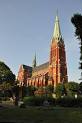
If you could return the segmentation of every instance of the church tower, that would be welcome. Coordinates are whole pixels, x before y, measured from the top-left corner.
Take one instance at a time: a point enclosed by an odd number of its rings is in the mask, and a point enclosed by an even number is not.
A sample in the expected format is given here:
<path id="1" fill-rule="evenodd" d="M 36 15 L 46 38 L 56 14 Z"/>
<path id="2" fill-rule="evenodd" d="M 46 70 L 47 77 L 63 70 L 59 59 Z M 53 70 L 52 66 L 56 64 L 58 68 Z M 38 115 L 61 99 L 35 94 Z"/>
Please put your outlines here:
<path id="1" fill-rule="evenodd" d="M 49 67 L 49 76 L 53 79 L 53 83 L 55 87 L 58 83 L 63 83 L 68 82 L 67 71 L 66 57 L 65 46 L 64 42 L 62 38 L 60 27 L 59 20 L 58 16 L 56 16 L 54 28 L 53 34 L 51 42 L 50 56 Z"/>

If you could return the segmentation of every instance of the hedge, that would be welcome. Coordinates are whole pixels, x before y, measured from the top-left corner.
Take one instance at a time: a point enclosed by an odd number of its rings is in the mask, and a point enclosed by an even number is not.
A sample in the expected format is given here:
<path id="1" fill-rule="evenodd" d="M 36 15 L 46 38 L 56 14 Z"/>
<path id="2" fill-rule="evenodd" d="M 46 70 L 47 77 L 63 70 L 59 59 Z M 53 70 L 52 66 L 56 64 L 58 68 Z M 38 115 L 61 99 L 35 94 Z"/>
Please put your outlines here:
<path id="1" fill-rule="evenodd" d="M 25 105 L 34 106 L 42 106 L 45 100 L 47 100 L 51 106 L 52 105 L 56 103 L 53 102 L 56 100 L 51 97 L 47 97 L 46 99 L 43 95 L 42 97 L 36 96 L 32 96 L 30 97 L 26 97 L 22 100 L 24 101 Z"/>
<path id="2" fill-rule="evenodd" d="M 30 97 L 24 97 L 24 99 L 23 100 L 25 105 L 32 106 L 42 106 L 45 100 L 47 100 L 49 103 L 49 105 L 57 106 L 66 107 L 82 107 L 82 98 L 77 98 L 77 99 L 69 97 L 67 97 L 55 99 L 51 97 L 46 97 L 48 98 L 36 96 L 32 96 Z"/>

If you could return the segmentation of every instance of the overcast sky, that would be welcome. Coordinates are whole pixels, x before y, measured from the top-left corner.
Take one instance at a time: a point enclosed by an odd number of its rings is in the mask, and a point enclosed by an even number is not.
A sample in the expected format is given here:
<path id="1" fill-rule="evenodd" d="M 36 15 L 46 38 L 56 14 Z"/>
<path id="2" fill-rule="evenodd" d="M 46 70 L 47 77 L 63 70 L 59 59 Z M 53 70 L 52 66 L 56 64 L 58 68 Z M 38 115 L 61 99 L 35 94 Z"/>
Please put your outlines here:
<path id="1" fill-rule="evenodd" d="M 79 51 L 79 47 L 77 38 L 76 38 L 74 33 L 75 31 L 74 27 L 71 22 L 71 17 L 72 17 L 74 13 L 82 13 L 82 0 L 0 0 L 0 60 L 5 62 L 11 69 L 17 76 L 17 73 L 20 65 L 23 64 L 28 65 L 32 65 L 32 61 L 35 53 L 36 51 L 37 63 L 38 65 L 48 61 L 49 60 L 50 46 L 51 40 L 53 33 L 55 19 L 57 8 L 60 21 L 61 32 L 64 39 L 66 51 L 66 55 L 68 71 L 68 75 L 69 81 L 77 81 L 77 83 L 80 76 L 80 71 L 78 70 L 79 64 L 79 55 L 80 57 Z"/>

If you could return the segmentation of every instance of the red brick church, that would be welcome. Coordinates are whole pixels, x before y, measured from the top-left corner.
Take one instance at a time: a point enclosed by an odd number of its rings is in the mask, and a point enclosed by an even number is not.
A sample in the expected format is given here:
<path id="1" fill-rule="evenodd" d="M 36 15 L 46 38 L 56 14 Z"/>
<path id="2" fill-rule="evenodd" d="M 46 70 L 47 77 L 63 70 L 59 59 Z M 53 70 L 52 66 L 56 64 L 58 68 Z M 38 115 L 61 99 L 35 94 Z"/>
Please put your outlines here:
<path id="1" fill-rule="evenodd" d="M 55 86 L 54 87 L 59 83 L 64 83 L 68 82 L 67 70 L 66 57 L 65 46 L 63 38 L 62 40 L 62 36 L 61 34 L 59 20 L 58 16 L 56 16 L 54 28 L 51 44 L 50 49 L 50 56 L 49 61 L 45 63 L 38 66 L 36 66 L 36 55 L 33 61 L 33 65 L 31 66 L 24 65 L 22 64 L 19 69 L 18 76 L 17 78 L 21 85 L 26 84 L 24 85 L 30 86 L 32 85 L 36 87 L 51 85 Z"/>

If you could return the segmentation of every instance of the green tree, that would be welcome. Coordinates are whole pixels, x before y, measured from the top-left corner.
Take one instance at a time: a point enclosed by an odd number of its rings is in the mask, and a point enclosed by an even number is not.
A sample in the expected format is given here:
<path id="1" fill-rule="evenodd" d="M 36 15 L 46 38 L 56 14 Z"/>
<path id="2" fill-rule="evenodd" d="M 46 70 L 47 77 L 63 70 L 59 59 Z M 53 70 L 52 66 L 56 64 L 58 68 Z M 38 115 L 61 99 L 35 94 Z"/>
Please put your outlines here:
<path id="1" fill-rule="evenodd" d="M 68 96 L 73 96 L 78 93 L 79 89 L 79 84 L 75 82 L 68 82 L 70 83 L 66 83 L 65 86 L 66 91 Z"/>
<path id="2" fill-rule="evenodd" d="M 64 84 L 60 83 L 56 86 L 55 90 L 56 96 L 59 97 L 64 96 L 62 95 L 66 94 L 65 88 Z"/>
<path id="3" fill-rule="evenodd" d="M 75 37 L 76 35 L 79 40 L 80 50 L 80 67 L 79 67 L 82 71 L 82 15 L 80 14 L 74 14 L 72 18 L 71 19 L 72 24 L 74 25 L 76 30 L 75 31 Z M 81 75 L 82 77 L 82 73 L 81 71 Z"/>
<path id="4" fill-rule="evenodd" d="M 22 98 L 26 96 L 27 96 L 27 90 L 28 86 L 27 88 L 24 84 L 22 87 Z"/>
<path id="5" fill-rule="evenodd" d="M 36 87 L 32 86 L 28 86 L 27 89 L 27 95 L 29 96 L 33 96 L 35 91 L 36 91 Z"/>
<path id="6" fill-rule="evenodd" d="M 4 82 L 13 84 L 13 83 L 15 80 L 15 76 L 10 69 L 5 63 L 0 61 L 0 84 Z"/>
<path id="7" fill-rule="evenodd" d="M 2 94 L 3 92 L 3 96 L 6 98 L 7 97 L 12 97 L 12 85 L 9 83 L 3 82 L 5 83 L 0 84 L 0 89 Z"/>
<path id="8" fill-rule="evenodd" d="M 12 92 L 12 86 L 14 86 L 15 80 L 15 76 L 10 69 L 5 63 L 0 61 L 0 90 L 4 93 L 4 97 L 9 96 L 9 97 L 13 95 Z"/>
<path id="9" fill-rule="evenodd" d="M 79 87 L 79 91 L 82 95 L 82 82 L 80 82 Z"/>
<path id="10" fill-rule="evenodd" d="M 46 85 L 46 90 L 50 92 L 51 93 L 53 93 L 54 87 L 53 85 L 48 85 L 47 87 Z"/>

